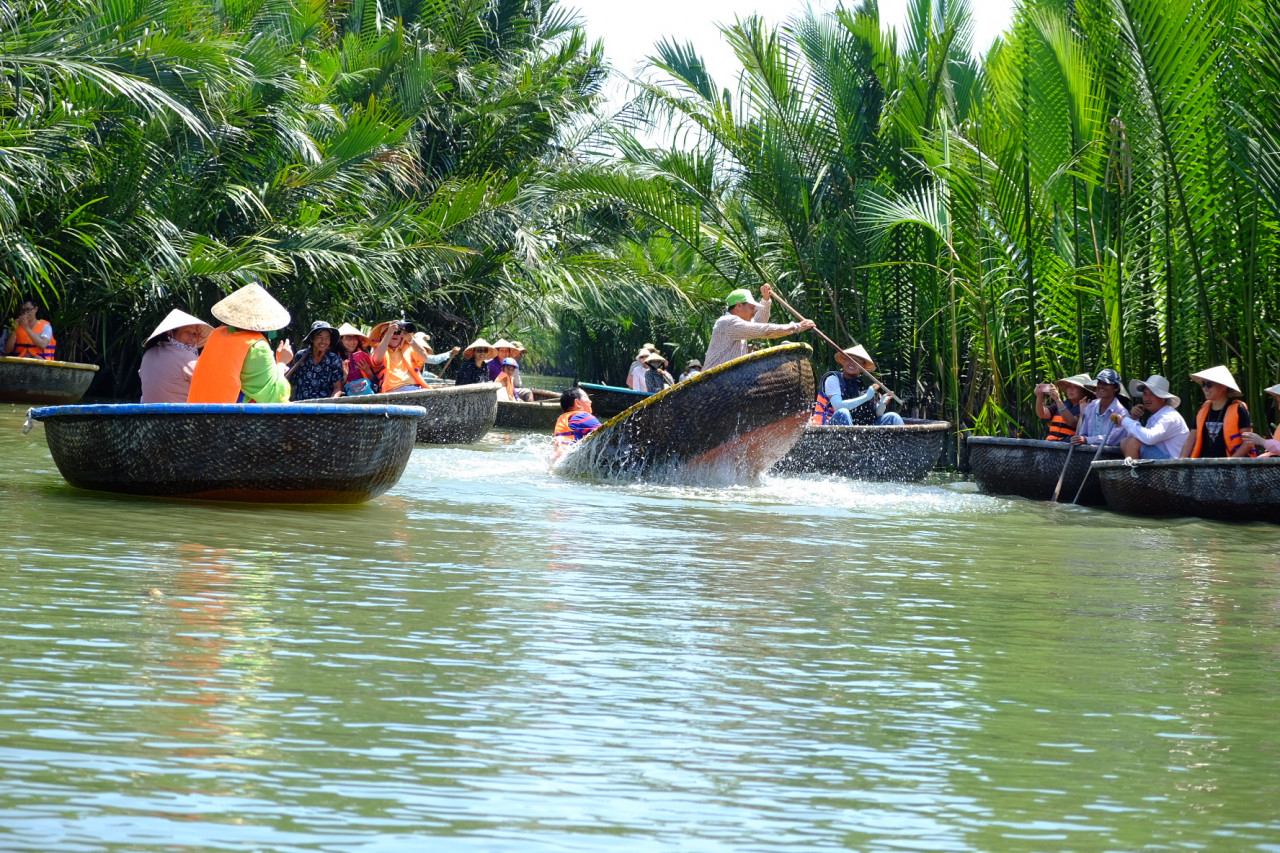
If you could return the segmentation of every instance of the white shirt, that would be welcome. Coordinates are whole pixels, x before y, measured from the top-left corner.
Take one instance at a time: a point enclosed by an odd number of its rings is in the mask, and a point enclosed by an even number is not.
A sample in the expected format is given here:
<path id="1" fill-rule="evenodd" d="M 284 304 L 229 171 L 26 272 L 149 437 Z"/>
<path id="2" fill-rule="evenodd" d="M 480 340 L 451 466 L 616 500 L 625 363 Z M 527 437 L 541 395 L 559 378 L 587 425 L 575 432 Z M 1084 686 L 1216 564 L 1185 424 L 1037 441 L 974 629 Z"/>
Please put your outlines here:
<path id="1" fill-rule="evenodd" d="M 779 324 L 768 323 L 771 309 L 771 299 L 757 304 L 752 321 L 747 321 L 731 313 L 726 313 L 715 322 L 709 345 L 704 360 L 703 370 L 708 370 L 733 359 L 748 354 L 748 341 L 755 339 L 769 339 L 782 337 L 799 331 L 799 323 Z"/>
<path id="2" fill-rule="evenodd" d="M 646 384 L 645 375 L 647 368 L 643 361 L 637 360 L 632 363 L 627 380 L 627 387 L 633 390 L 646 390 Z"/>
<path id="3" fill-rule="evenodd" d="M 1130 416 L 1124 418 L 1121 425 L 1128 434 L 1145 444 L 1159 447 L 1172 459 L 1178 459 L 1187 436 L 1190 431 L 1185 419 L 1174 409 L 1167 404 L 1149 416 L 1146 428 Z"/>

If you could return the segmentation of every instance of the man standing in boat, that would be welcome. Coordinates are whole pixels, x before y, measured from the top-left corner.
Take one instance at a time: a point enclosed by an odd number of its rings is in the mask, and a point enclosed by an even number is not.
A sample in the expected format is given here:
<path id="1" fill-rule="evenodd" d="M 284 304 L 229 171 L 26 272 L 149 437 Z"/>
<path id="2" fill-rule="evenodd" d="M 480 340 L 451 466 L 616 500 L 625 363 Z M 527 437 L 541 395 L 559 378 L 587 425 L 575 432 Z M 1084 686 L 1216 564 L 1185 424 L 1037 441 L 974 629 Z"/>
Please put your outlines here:
<path id="1" fill-rule="evenodd" d="M 285 374 L 294 352 L 286 339 L 273 354 L 267 335 L 287 326 L 290 321 L 289 312 L 258 283 L 253 282 L 219 301 L 210 310 L 214 317 L 226 324 L 214 330 L 209 336 L 194 368 L 187 401 L 191 403 L 218 404 L 243 402 L 258 403 L 279 403 L 289 401 L 291 388 Z"/>
<path id="2" fill-rule="evenodd" d="M 811 424 L 845 426 L 859 425 L 900 426 L 905 424 L 900 414 L 883 411 L 888 400 L 895 399 L 890 395 L 881 396 L 881 386 L 877 383 L 865 386 L 861 375 L 876 368 L 868 352 L 862 345 L 844 349 L 837 357 L 843 370 L 827 372 L 821 379 Z"/>
<path id="3" fill-rule="evenodd" d="M 743 288 L 732 291 L 726 298 L 727 313 L 716 321 L 704 360 L 704 370 L 710 370 L 728 361 L 748 354 L 748 341 L 756 339 L 770 339 L 783 337 L 812 329 L 816 326 L 812 320 L 782 324 L 769 324 L 772 292 L 770 285 L 766 284 L 761 287 L 761 302 L 755 302 L 749 289 Z"/>

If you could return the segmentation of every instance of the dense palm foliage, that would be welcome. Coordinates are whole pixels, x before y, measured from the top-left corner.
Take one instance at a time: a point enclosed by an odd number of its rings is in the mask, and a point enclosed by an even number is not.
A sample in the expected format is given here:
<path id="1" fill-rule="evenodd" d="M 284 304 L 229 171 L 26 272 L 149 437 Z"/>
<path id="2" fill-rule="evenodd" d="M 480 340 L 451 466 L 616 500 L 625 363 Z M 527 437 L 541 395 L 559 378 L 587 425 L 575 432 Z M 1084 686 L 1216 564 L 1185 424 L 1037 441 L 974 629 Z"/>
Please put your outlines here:
<path id="1" fill-rule="evenodd" d="M 903 36 L 885 30 L 873 0 L 827 14 L 809 13 L 779 28 L 749 17 L 723 29 L 742 66 L 735 91 L 719 88 L 691 46 L 662 43 L 653 62 L 665 79 L 645 86 L 641 105 L 674 142 L 656 146 L 619 131 L 619 156 L 606 165 L 586 164 L 563 179 L 561 188 L 622 206 L 660 237 L 686 245 L 688 269 L 706 291 L 773 282 L 842 338 L 868 343 L 900 392 L 910 388 L 927 408 L 983 430 L 1028 429 L 1032 386 L 1041 379 L 1114 365 L 1126 378 L 1163 372 L 1186 397 L 1189 371 L 1224 361 L 1239 373 L 1257 410 L 1263 388 L 1280 377 L 1280 288 L 1274 284 L 1280 239 L 1280 10 L 1262 0 L 1025 0 L 1009 33 L 979 62 L 970 56 L 968 4 L 951 0 L 915 0 Z"/>
<path id="2" fill-rule="evenodd" d="M 131 377 L 142 335 L 173 306 L 204 313 L 213 300 L 251 278 L 261 278 L 293 312 L 298 329 L 316 317 L 375 320 L 407 313 L 461 337 L 508 310 L 516 296 L 538 291 L 544 258 L 552 261 L 585 212 L 556 205 L 544 179 L 567 155 L 562 139 L 591 110 L 604 70 L 600 46 L 587 44 L 582 26 L 553 2 L 527 0 L 348 0 L 18 0 L 0 5 L 0 269 L 0 309 L 31 292 L 47 303 L 59 332 L 59 356 L 104 362 L 121 388 Z"/>

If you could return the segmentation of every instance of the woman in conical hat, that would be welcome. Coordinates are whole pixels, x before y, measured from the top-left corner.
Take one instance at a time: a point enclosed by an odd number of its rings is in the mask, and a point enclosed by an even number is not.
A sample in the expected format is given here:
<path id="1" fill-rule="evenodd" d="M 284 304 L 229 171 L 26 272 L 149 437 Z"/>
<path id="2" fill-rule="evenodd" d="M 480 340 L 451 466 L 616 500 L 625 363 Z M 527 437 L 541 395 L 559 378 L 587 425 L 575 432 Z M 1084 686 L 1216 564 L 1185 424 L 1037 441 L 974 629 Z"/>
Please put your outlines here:
<path id="1" fill-rule="evenodd" d="M 1243 432 L 1242 437 L 1245 441 L 1252 444 L 1259 449 L 1261 456 L 1270 457 L 1280 456 L 1280 426 L 1278 426 L 1273 438 L 1268 439 L 1252 431 Z M 1264 389 L 1266 393 L 1270 395 L 1276 403 L 1278 412 L 1280 409 L 1280 383 Z"/>
<path id="2" fill-rule="evenodd" d="M 477 338 L 462 351 L 463 359 L 458 368 L 455 384 L 460 385 L 478 384 L 489 381 L 489 377 L 486 362 L 496 356 L 496 349 L 483 338 Z"/>
<path id="3" fill-rule="evenodd" d="M 200 350 L 213 330 L 212 326 L 185 312 L 175 309 L 168 314 L 148 337 L 144 344 L 145 349 L 139 369 L 142 391 L 141 403 L 187 403 L 192 377 Z"/>
<path id="4" fill-rule="evenodd" d="M 210 310 L 215 318 L 225 323 L 210 334 L 194 370 L 188 403 L 217 404 L 244 402 L 276 403 L 289 401 L 290 387 L 284 376 L 293 353 L 288 341 L 282 341 L 277 351 L 273 353 L 266 334 L 288 326 L 290 313 L 259 284 L 254 282 L 239 289 L 215 304 Z"/>
<path id="5" fill-rule="evenodd" d="M 1091 389 L 1092 379 L 1086 374 L 1078 374 L 1060 379 L 1053 383 L 1041 383 L 1035 387 L 1036 412 L 1037 416 L 1050 422 L 1047 440 L 1052 441 L 1068 440 L 1074 434 L 1083 406 L 1096 395 Z"/>
<path id="6" fill-rule="evenodd" d="M 504 359 L 515 357 L 516 351 L 512 343 L 504 338 L 494 342 L 493 347 L 496 352 L 495 358 L 490 359 L 487 365 L 490 380 L 496 381 L 498 376 L 502 373 Z"/>
<path id="7" fill-rule="evenodd" d="M 1254 444 L 1243 440 L 1243 433 L 1252 429 L 1251 419 L 1246 405 L 1238 398 L 1243 394 L 1227 366 L 1220 365 L 1190 375 L 1199 384 L 1204 395 L 1204 402 L 1196 416 L 1196 422 L 1183 447 L 1183 458 L 1240 458 L 1254 454 Z"/>

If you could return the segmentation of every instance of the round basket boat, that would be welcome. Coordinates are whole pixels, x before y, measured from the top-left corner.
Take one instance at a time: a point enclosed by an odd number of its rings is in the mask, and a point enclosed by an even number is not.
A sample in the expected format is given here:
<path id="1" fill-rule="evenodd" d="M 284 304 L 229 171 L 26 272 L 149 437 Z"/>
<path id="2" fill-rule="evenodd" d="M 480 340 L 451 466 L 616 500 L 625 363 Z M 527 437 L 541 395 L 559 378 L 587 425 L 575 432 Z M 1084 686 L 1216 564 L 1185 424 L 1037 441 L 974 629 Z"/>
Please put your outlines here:
<path id="1" fill-rule="evenodd" d="M 903 426 L 844 426 L 838 425 L 808 426 L 792 450 L 773 468 L 779 473 L 816 473 L 876 481 L 917 482 L 925 477 L 941 456 L 950 425 L 947 421 L 907 419 Z"/>
<path id="2" fill-rule="evenodd" d="M 1231 521 L 1258 521 L 1280 523 L 1280 458 L 1244 459 L 1124 460 L 1094 463 L 1094 472 L 1109 508 L 1128 514 L 1148 516 L 1188 516 Z"/>
<path id="3" fill-rule="evenodd" d="M 360 503 L 385 492 L 399 480 L 410 456 L 421 408 L 408 406 L 341 407 L 287 404 L 144 404 L 63 406 L 32 409 L 29 417 L 42 422 L 53 460 L 66 481 L 77 488 L 134 495 L 236 501 L 304 503 Z"/>
<path id="4" fill-rule="evenodd" d="M 970 437 L 967 442 L 970 469 L 980 490 L 991 495 L 1019 496 L 1035 500 L 1050 501 L 1069 452 L 1070 460 L 1059 496 L 1059 502 L 1070 503 L 1077 493 L 1097 450 L 1097 446 L 1083 445 L 1070 454 L 1070 442 L 992 437 Z M 1078 503 L 1084 505 L 1101 505 L 1105 502 L 1096 476 L 1090 476 Z M 1108 447 L 1102 451 L 1101 459 L 1120 459 L 1122 454 L 1117 447 Z"/>
<path id="5" fill-rule="evenodd" d="M 813 350 L 806 344 L 788 344 L 752 353 L 719 366 L 655 394 L 613 418 L 578 443 L 557 465 L 557 471 L 564 474 L 665 482 L 734 483 L 753 481 L 787 453 L 802 433 L 812 408 L 814 380 L 809 358 Z"/>
<path id="6" fill-rule="evenodd" d="M 497 412 L 497 396 L 499 387 L 495 382 L 459 386 L 441 386 L 403 392 L 357 396 L 347 396 L 309 401 L 307 403 L 368 406 L 375 405 L 420 406 L 426 411 L 418 425 L 417 442 L 432 444 L 468 444 L 477 442 L 494 426 Z"/>
<path id="7" fill-rule="evenodd" d="M 553 400 L 536 400 L 532 402 L 512 401 L 498 401 L 495 426 L 504 429 L 522 429 L 548 431 L 552 430 L 562 412 L 558 396 Z"/>
<path id="8" fill-rule="evenodd" d="M 8 357 L 0 357 L 0 402 L 33 403 L 47 405 L 57 405 L 74 403 L 83 397 L 99 368 L 95 365 L 48 360 Z"/>
<path id="9" fill-rule="evenodd" d="M 634 405 L 651 396 L 652 392 L 642 391 L 635 391 L 625 387 L 612 386 L 589 383 L 579 383 L 580 387 L 587 391 L 592 400 L 593 412 L 598 418 L 605 419 L 614 417 Z"/>

